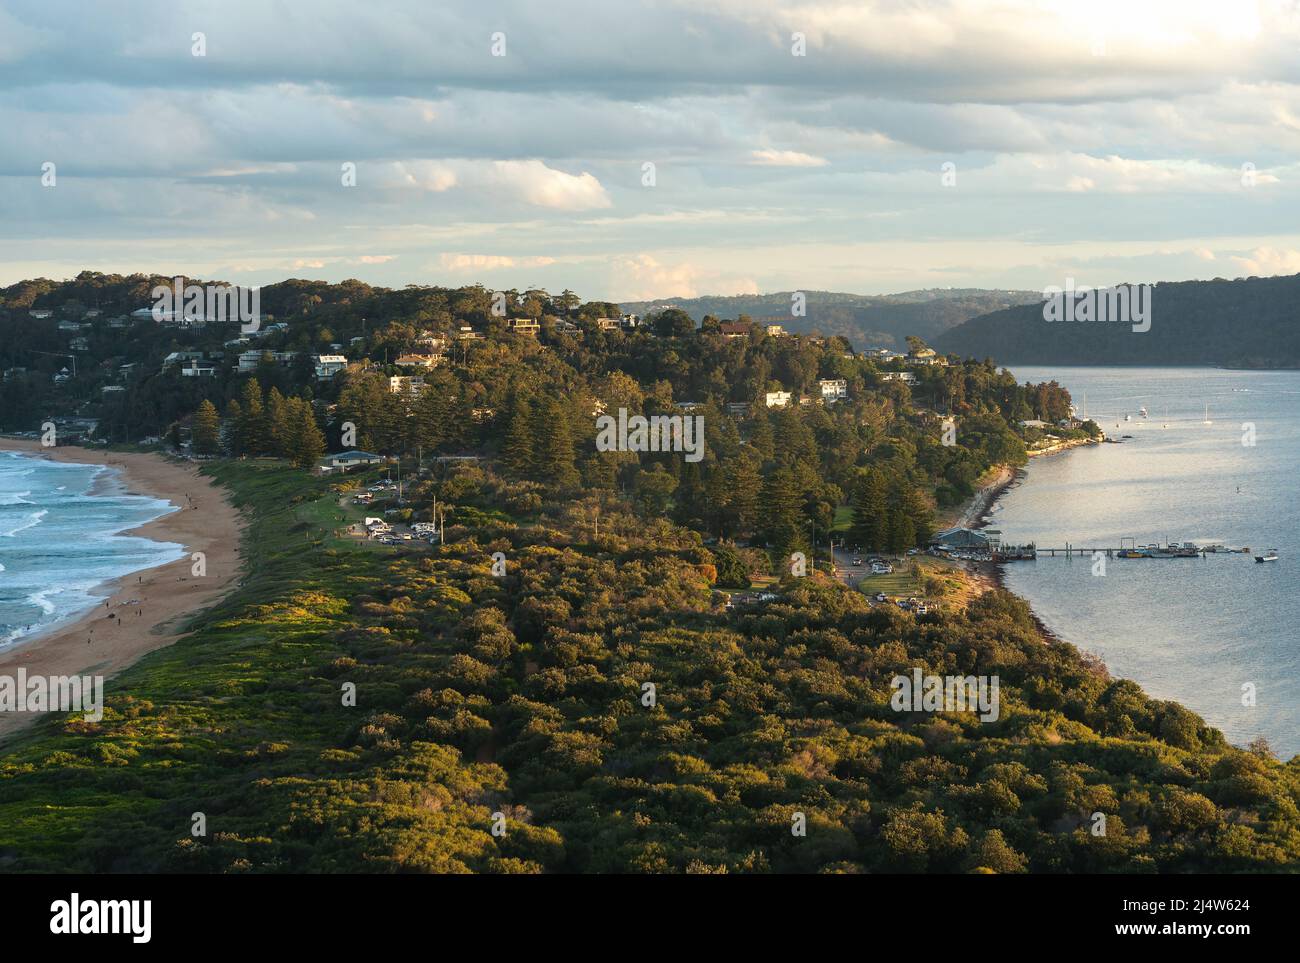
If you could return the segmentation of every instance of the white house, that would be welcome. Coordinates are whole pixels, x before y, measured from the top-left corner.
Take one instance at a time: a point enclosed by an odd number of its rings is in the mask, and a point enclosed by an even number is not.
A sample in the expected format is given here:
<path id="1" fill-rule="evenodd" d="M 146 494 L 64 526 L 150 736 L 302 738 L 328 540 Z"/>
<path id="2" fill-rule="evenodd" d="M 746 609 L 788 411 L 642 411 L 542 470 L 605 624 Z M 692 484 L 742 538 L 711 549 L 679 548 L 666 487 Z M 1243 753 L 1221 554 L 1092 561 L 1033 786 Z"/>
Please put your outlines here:
<path id="1" fill-rule="evenodd" d="M 390 394 L 405 394 L 412 395 L 417 394 L 424 388 L 424 380 L 422 376 L 393 376 L 388 379 Z"/>
<path id="2" fill-rule="evenodd" d="M 792 393 L 788 391 L 776 391 L 765 393 L 765 403 L 767 408 L 778 407 L 784 408 L 789 405 L 792 398 Z"/>
<path id="3" fill-rule="evenodd" d="M 332 378 L 338 373 L 346 369 L 348 361 L 344 355 L 332 354 L 328 355 L 322 354 L 315 356 L 315 377 L 320 380 L 326 380 Z"/>
<path id="4" fill-rule="evenodd" d="M 912 385 L 917 383 L 917 379 L 915 374 L 911 372 L 896 372 L 889 371 L 881 373 L 881 380 L 886 382 L 891 381 L 900 381 L 906 384 Z"/>
<path id="5" fill-rule="evenodd" d="M 217 372 L 216 365 L 209 361 L 203 361 L 191 359 L 181 364 L 180 369 L 180 374 L 184 377 L 215 377 Z"/>
<path id="6" fill-rule="evenodd" d="M 818 383 L 821 390 L 821 395 L 824 401 L 831 403 L 847 397 L 847 379 L 821 379 Z"/>

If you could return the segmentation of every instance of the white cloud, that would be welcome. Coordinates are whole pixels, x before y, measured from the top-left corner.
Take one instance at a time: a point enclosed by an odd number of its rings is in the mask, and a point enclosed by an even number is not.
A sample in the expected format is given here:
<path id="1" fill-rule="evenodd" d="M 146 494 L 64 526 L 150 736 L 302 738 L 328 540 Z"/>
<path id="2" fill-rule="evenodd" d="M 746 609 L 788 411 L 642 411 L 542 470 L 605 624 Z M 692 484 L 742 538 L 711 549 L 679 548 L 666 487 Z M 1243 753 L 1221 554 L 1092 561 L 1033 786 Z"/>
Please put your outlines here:
<path id="1" fill-rule="evenodd" d="M 496 183 L 516 192 L 525 201 L 536 206 L 566 210 L 583 210 L 612 207 L 612 201 L 598 180 L 588 172 L 572 175 L 548 167 L 539 160 L 510 160 L 493 162 Z"/>
<path id="2" fill-rule="evenodd" d="M 516 268 L 531 268 L 548 266 L 557 262 L 554 258 L 543 256 L 518 257 L 494 255 L 466 254 L 455 254 L 443 253 L 439 260 L 443 269 L 459 272 L 492 271 Z"/>
<path id="3" fill-rule="evenodd" d="M 762 149 L 751 151 L 751 163 L 756 165 L 786 167 L 818 167 L 825 166 L 829 163 L 825 158 L 795 151 L 783 150 Z"/>
<path id="4" fill-rule="evenodd" d="M 1230 260 L 1241 267 L 1246 276 L 1266 276 L 1300 274 L 1300 250 L 1292 249 L 1280 249 L 1269 247 L 1257 247 L 1249 252 L 1247 256 L 1230 256 Z"/>
<path id="5" fill-rule="evenodd" d="M 644 254 L 615 258 L 612 263 L 610 288 L 620 300 L 631 301 L 673 297 L 689 298 L 707 294 L 730 295 L 760 293 L 754 278 L 726 274 L 686 262 L 664 264 L 652 255 Z"/>

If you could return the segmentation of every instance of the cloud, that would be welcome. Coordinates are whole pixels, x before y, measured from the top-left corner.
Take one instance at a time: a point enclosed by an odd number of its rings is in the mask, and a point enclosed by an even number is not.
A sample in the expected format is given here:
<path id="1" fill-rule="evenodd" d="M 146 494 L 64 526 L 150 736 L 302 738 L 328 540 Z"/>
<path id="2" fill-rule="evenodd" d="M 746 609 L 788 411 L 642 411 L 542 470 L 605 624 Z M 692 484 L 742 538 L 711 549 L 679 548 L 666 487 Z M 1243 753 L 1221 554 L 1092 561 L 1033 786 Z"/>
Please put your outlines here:
<path id="1" fill-rule="evenodd" d="M 576 211 L 611 207 L 613 202 L 598 180 L 587 171 L 575 176 L 550 168 L 538 160 L 520 161 L 496 161 L 492 166 L 496 177 L 488 179 L 518 193 L 527 203 L 542 207 Z"/>
<path id="2" fill-rule="evenodd" d="M 785 151 L 765 149 L 751 151 L 751 163 L 756 165 L 784 167 L 819 167 L 826 166 L 829 162 L 824 158 L 795 151 Z"/>
<path id="3" fill-rule="evenodd" d="M 445 270 L 460 272 L 493 271 L 516 268 L 531 268 L 548 266 L 557 262 L 554 258 L 543 256 L 517 257 L 493 255 L 465 254 L 451 254 L 445 253 L 440 256 L 440 264 Z"/>
<path id="4" fill-rule="evenodd" d="M 1256 247 L 1246 256 L 1230 256 L 1229 260 L 1240 266 L 1246 276 L 1265 276 L 1288 275 L 1300 273 L 1300 250 L 1292 249 L 1278 249 L 1270 247 Z"/>
<path id="5" fill-rule="evenodd" d="M 673 297 L 690 298 L 706 293 L 722 295 L 759 294 L 758 284 L 750 277 L 730 276 L 686 262 L 671 264 L 662 263 L 652 255 L 644 254 L 614 259 L 611 266 L 611 288 L 619 299 L 631 301 Z"/>

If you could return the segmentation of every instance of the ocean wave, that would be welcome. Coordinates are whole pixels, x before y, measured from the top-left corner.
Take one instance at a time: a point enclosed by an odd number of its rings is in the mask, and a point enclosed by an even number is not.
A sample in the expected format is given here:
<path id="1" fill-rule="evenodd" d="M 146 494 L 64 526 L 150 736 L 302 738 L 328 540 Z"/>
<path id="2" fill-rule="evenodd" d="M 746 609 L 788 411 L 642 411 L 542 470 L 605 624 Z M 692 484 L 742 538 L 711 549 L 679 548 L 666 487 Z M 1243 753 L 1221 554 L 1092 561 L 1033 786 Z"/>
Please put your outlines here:
<path id="1" fill-rule="evenodd" d="M 40 607 L 46 616 L 56 614 L 57 607 L 46 597 L 53 594 L 58 594 L 64 591 L 60 588 L 47 589 L 33 593 L 27 597 L 27 601 L 33 605 Z"/>
<path id="2" fill-rule="evenodd" d="M 26 521 L 7 532 L 0 532 L 0 537 L 13 537 L 17 534 L 38 525 L 48 513 L 48 510 L 43 509 L 36 512 L 29 514 Z"/>
<path id="3" fill-rule="evenodd" d="M 33 493 L 29 490 L 26 491 L 0 494 L 0 506 L 6 505 L 31 504 L 35 504 L 26 498 Z"/>

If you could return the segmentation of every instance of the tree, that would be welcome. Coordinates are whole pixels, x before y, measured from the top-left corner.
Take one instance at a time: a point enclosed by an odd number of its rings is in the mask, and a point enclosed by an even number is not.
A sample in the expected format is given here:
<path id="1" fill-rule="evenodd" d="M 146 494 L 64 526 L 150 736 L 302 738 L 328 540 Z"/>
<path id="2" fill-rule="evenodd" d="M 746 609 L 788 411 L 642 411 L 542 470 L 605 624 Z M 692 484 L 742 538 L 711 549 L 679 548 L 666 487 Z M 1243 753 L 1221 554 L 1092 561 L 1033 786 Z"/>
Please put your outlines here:
<path id="1" fill-rule="evenodd" d="M 238 427 L 243 419 L 242 408 L 237 400 L 232 399 L 227 406 L 224 432 L 223 437 L 224 445 L 231 455 L 237 456 L 243 453 L 240 447 L 240 440 L 238 436 Z"/>
<path id="2" fill-rule="evenodd" d="M 290 409 L 287 416 L 289 437 L 289 448 L 287 455 L 296 467 L 303 469 L 311 469 L 325 452 L 325 439 L 317 423 L 312 405 L 304 399 L 290 399 L 286 405 Z"/>
<path id="3" fill-rule="evenodd" d="M 683 310 L 675 308 L 669 308 L 655 314 L 653 318 L 653 324 L 656 334 L 664 337 L 683 336 L 694 333 L 695 328 L 693 319 Z"/>
<path id="4" fill-rule="evenodd" d="M 527 476 L 531 473 L 534 462 L 534 429 L 532 409 L 527 399 L 520 398 L 516 402 L 509 421 L 502 448 L 502 459 L 506 466 L 519 475 Z"/>
<path id="5" fill-rule="evenodd" d="M 211 401 L 204 399 L 200 404 L 194 416 L 192 424 L 192 439 L 193 449 L 197 454 L 210 455 L 219 453 L 221 449 L 221 428 L 219 414 Z"/>
<path id="6" fill-rule="evenodd" d="M 236 425 L 236 434 L 239 450 L 243 453 L 256 456 L 267 454 L 270 448 L 270 441 L 261 385 L 256 378 L 251 378 L 245 383 L 241 396 L 242 422 Z"/>
<path id="7" fill-rule="evenodd" d="M 533 467 L 538 479 L 563 487 L 576 484 L 579 478 L 575 465 L 575 455 L 571 431 L 565 410 L 557 400 L 549 399 L 539 407 L 533 420 L 535 425 L 534 434 L 536 442 L 533 454 Z"/>
<path id="8" fill-rule="evenodd" d="M 916 540 L 915 526 L 910 517 L 904 511 L 894 511 L 890 517 L 887 544 L 888 550 L 894 554 L 901 554 L 914 545 Z"/>
<path id="9" fill-rule="evenodd" d="M 852 541 L 866 551 L 879 551 L 885 548 L 890 528 L 885 487 L 883 480 L 877 471 L 869 470 L 862 479 L 854 499 L 850 535 Z"/>
<path id="10" fill-rule="evenodd" d="M 787 468 L 777 468 L 765 479 L 760 500 L 761 507 L 760 532 L 767 546 L 778 556 L 785 555 L 797 548 L 801 540 L 801 529 L 799 505 L 799 494 L 792 474 Z"/>
<path id="11" fill-rule="evenodd" d="M 717 574 L 717 586 L 744 589 L 749 588 L 751 581 L 750 574 L 747 566 L 735 550 L 726 546 L 719 545 L 712 550 L 713 561 Z"/>
<path id="12" fill-rule="evenodd" d="M 673 495 L 678 486 L 678 480 L 664 470 L 663 465 L 655 463 L 649 470 L 639 470 L 636 475 L 635 483 L 636 499 L 644 515 L 655 517 L 664 516 Z"/>
<path id="13" fill-rule="evenodd" d="M 272 387 L 266 397 L 266 420 L 270 442 L 270 452 L 278 457 L 292 458 L 291 449 L 296 426 L 296 412 L 276 387 Z"/>

